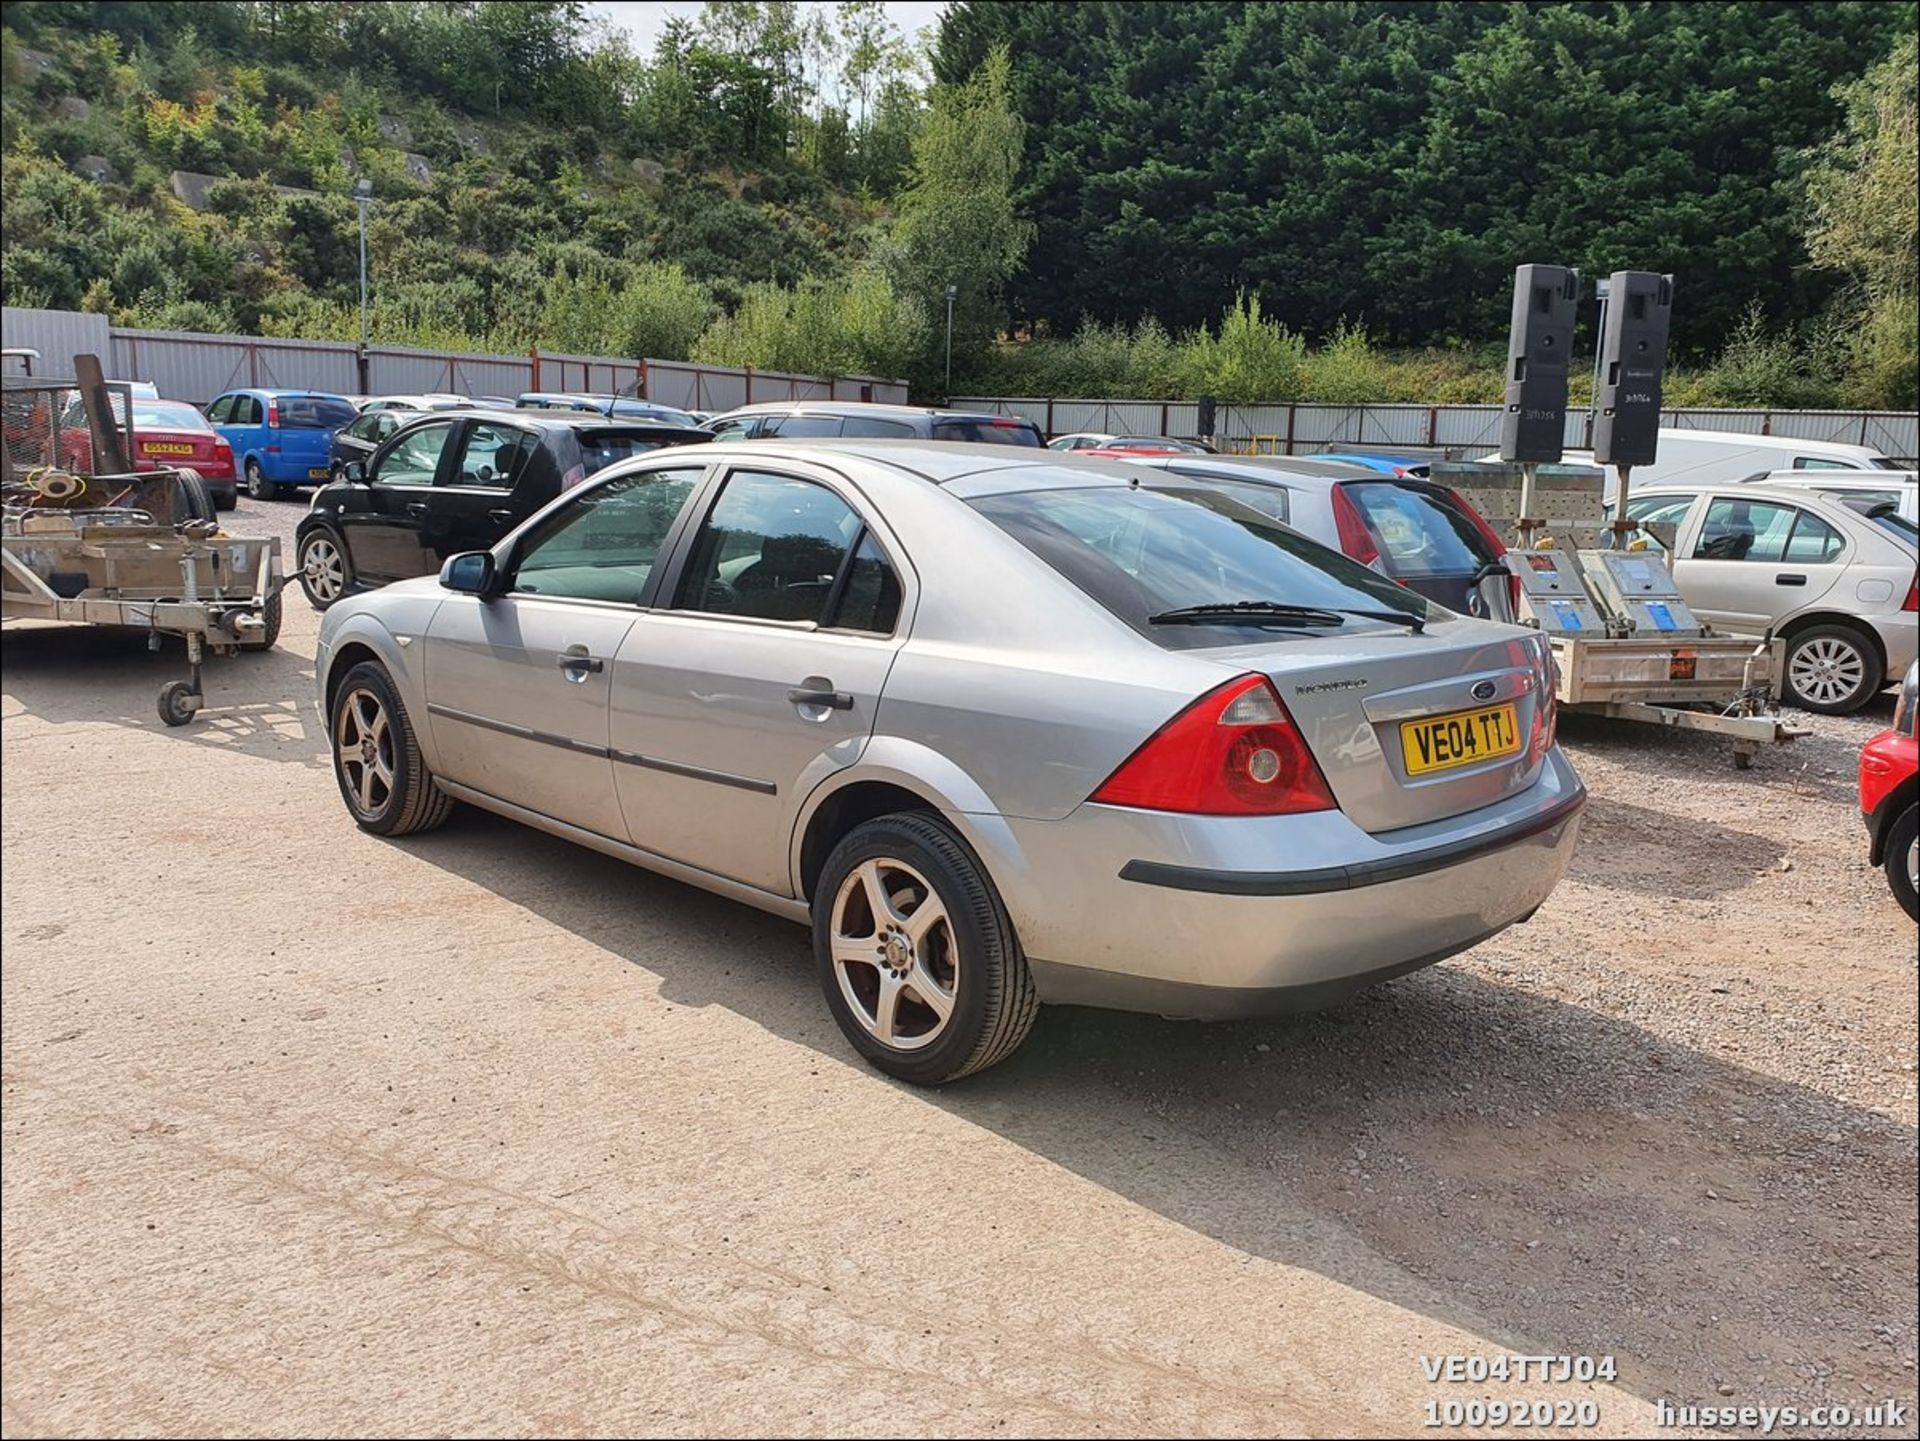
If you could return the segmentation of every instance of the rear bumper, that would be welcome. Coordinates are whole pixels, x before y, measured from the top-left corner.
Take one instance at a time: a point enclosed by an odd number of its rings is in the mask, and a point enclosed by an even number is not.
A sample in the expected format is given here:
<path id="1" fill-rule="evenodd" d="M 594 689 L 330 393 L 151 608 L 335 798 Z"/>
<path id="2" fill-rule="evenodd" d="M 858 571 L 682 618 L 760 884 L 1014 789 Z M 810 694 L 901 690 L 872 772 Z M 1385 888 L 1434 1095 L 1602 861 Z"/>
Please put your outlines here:
<path id="1" fill-rule="evenodd" d="M 1859 803 L 1870 840 L 1870 864 L 1879 865 L 1883 859 L 1886 838 L 1894 817 L 1915 801 L 1916 774 L 1920 772 L 1920 742 L 1888 729 L 1867 742 L 1859 755 Z"/>
<path id="2" fill-rule="evenodd" d="M 1574 848 L 1586 792 L 1556 749 L 1535 787 L 1481 811 L 1382 838 L 1362 831 L 1338 812 L 1275 819 L 1195 818 L 1086 806 L 1062 822 L 1013 824 L 1031 868 L 1011 885 L 1001 883 L 1043 1001 L 1216 1018 L 1321 1008 L 1368 985 L 1445 959 L 1532 915 L 1563 876 Z"/>
<path id="3" fill-rule="evenodd" d="M 1895 612 L 1865 617 L 1876 632 L 1887 658 L 1884 684 L 1898 685 L 1907 668 L 1913 664 L 1920 649 L 1920 617 L 1910 612 Z"/>

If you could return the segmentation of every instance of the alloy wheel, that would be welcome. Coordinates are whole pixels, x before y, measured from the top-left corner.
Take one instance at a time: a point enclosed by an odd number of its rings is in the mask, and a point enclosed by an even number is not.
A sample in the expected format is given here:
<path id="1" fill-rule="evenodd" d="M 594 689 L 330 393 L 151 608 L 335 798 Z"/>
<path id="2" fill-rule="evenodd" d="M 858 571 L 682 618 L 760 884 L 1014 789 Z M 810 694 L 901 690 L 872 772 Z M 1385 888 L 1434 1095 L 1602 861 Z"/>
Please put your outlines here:
<path id="1" fill-rule="evenodd" d="M 1920 891 L 1920 836 L 1909 843 L 1906 858 L 1906 868 L 1909 886 L 1916 891 Z"/>
<path id="2" fill-rule="evenodd" d="M 1839 704 L 1855 694 L 1863 683 L 1866 675 L 1866 659 L 1857 646 L 1835 636 L 1819 636 L 1796 649 L 1789 664 L 1789 681 L 1796 695 L 1820 705 Z"/>
<path id="3" fill-rule="evenodd" d="M 337 547 L 326 536 L 316 536 L 308 542 L 302 553 L 302 574 L 310 596 L 317 602 L 326 605 L 339 598 L 345 586 L 345 571 L 343 559 Z"/>
<path id="4" fill-rule="evenodd" d="M 863 862 L 848 874 L 833 902 L 830 955 L 841 992 L 859 1024 L 880 1043 L 899 1051 L 920 1050 L 942 1035 L 955 1009 L 959 962 L 958 947 L 951 920 L 938 895 L 918 871 L 896 859 L 878 858 Z"/>
<path id="5" fill-rule="evenodd" d="M 366 818 L 378 816 L 391 801 L 394 788 L 393 735 L 385 708 L 371 689 L 359 688 L 350 693 L 340 711 L 336 731 L 336 756 L 356 809 Z"/>

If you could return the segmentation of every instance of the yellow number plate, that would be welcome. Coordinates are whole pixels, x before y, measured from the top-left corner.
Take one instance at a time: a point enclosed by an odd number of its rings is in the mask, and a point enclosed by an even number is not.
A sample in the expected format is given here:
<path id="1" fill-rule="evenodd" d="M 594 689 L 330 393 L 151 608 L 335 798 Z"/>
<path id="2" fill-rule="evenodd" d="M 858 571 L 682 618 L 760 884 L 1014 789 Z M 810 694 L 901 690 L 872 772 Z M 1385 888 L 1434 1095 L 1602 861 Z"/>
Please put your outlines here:
<path id="1" fill-rule="evenodd" d="M 196 452 L 192 444 L 182 443 L 148 441 L 142 443 L 143 449 L 147 454 L 158 455 L 192 455 Z"/>
<path id="2" fill-rule="evenodd" d="M 1401 723 L 1401 737 L 1407 772 L 1412 776 L 1472 764 L 1518 752 L 1521 748 L 1515 705 L 1508 704 Z"/>
<path id="3" fill-rule="evenodd" d="M 330 478 L 330 471 L 325 468 L 310 468 L 308 472 L 310 479 L 326 479 Z"/>

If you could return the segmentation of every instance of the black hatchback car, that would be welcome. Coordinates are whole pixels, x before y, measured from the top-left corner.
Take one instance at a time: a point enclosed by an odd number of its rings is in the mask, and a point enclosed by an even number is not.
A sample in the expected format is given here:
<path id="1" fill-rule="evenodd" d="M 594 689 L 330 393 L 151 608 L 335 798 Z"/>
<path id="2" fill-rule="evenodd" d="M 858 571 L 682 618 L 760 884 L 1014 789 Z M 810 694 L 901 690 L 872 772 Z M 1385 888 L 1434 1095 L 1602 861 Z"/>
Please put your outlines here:
<path id="1" fill-rule="evenodd" d="M 323 611 L 350 591 L 437 572 L 447 556 L 489 547 L 561 492 L 615 462 L 665 446 L 709 441 L 712 436 L 696 428 L 609 419 L 578 411 L 466 410 L 398 416 L 399 424 L 365 459 L 346 462 L 341 477 L 318 490 L 294 535 L 299 577 L 310 603 Z"/>

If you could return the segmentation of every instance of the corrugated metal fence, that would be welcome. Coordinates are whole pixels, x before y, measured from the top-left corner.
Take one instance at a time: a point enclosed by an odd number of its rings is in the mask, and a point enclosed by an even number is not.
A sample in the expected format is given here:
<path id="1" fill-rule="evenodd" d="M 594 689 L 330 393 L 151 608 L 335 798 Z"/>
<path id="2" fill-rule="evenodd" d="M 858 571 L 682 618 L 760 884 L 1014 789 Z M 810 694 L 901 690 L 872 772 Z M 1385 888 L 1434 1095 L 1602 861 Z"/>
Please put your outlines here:
<path id="1" fill-rule="evenodd" d="M 355 343 L 114 328 L 100 315 L 5 307 L 5 346 L 39 350 L 38 374 L 70 378 L 74 353 L 97 353 L 113 379 L 152 381 L 163 396 L 205 405 L 227 390 L 243 387 L 315 389 L 338 393 L 401 394 L 433 391 L 511 399 L 528 390 L 637 395 L 681 408 L 717 411 L 756 401 L 817 398 L 906 402 L 906 383 L 872 376 L 823 377 L 658 361 L 529 350 L 522 356 L 371 346 L 367 352 L 364 385 Z"/>
<path id="2" fill-rule="evenodd" d="M 1424 406 L 1407 404 L 1343 406 L 1306 404 L 1218 406 L 1215 435 L 1223 444 L 1237 450 L 1303 455 L 1337 445 L 1448 448 L 1471 454 L 1498 447 L 1502 407 L 1495 405 Z M 1893 457 L 1910 460 L 1920 454 L 1920 413 L 1902 412 L 1677 409 L 1663 412 L 1664 426 L 1749 433 L 1867 445 Z M 1197 435 L 1198 407 L 1193 402 L 958 396 L 951 403 L 958 407 L 1026 417 L 1049 435 L 1086 431 L 1120 434 L 1190 437 Z M 1590 448 L 1592 413 L 1581 409 L 1567 414 L 1566 446 L 1571 449 Z"/>

